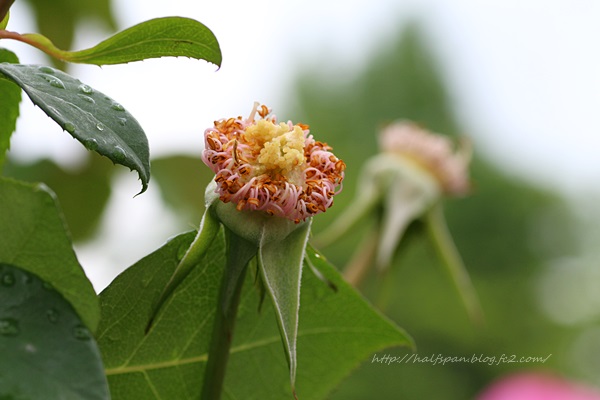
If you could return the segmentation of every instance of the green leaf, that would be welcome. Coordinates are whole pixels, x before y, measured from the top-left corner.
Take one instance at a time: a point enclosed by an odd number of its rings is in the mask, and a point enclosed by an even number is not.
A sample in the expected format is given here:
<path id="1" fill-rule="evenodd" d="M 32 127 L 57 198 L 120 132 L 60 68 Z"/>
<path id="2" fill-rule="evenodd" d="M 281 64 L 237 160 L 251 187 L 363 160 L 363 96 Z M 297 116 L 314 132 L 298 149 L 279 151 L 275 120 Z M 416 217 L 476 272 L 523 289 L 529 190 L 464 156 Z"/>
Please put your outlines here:
<path id="1" fill-rule="evenodd" d="M 48 188 L 41 184 L 33 185 L 19 182 L 0 177 L 0 239 L 0 262 L 16 265 L 36 275 L 56 288 L 74 308 L 89 329 L 95 331 L 100 316 L 97 297 L 92 286 L 78 262 L 72 247 L 69 235 L 54 195 Z"/>
<path id="2" fill-rule="evenodd" d="M 19 106 L 21 99 L 21 89 L 5 79 L 0 79 L 0 169 L 2 166 L 5 158 L 5 154 L 10 146 L 10 139 L 12 134 L 16 128 L 16 121 L 19 115 Z M 15 54 L 8 50 L 0 48 L 0 63 L 4 62 L 13 63 L 18 63 L 18 59 Z"/>
<path id="3" fill-rule="evenodd" d="M 298 317 L 300 306 L 300 288 L 304 255 L 310 231 L 312 218 L 280 241 L 274 241 L 261 245 L 259 249 L 259 266 L 264 285 L 272 300 L 277 317 L 280 332 L 289 365 L 291 383 L 293 388 L 295 383 L 297 362 L 296 349 L 298 330 Z"/>
<path id="4" fill-rule="evenodd" d="M 107 157 L 115 163 L 123 165 L 137 171 L 142 182 L 142 193 L 146 190 L 150 174 L 149 151 L 147 137 L 136 119 L 118 103 L 107 96 L 65 73 L 46 66 L 41 66 L 1 63 L 0 72 L 20 86 L 28 95 L 34 104 L 38 106 L 64 129 L 87 148 Z"/>
<path id="5" fill-rule="evenodd" d="M 0 263 L 0 355 L 0 399 L 48 399 L 83 400 L 109 400 L 108 387 L 97 344 L 71 305 L 54 289 L 35 275 L 11 265 Z"/>
<path id="6" fill-rule="evenodd" d="M 215 36 L 205 25 L 193 19 L 178 17 L 165 17 L 146 21 L 122 31 L 93 47 L 88 49 L 71 52 L 59 49 L 45 36 L 38 34 L 20 34 L 13 32 L 4 32 L 0 37 L 8 38 L 21 41 L 31 45 L 58 59 L 70 62 L 103 65 L 120 64 L 152 58 L 172 56 L 182 56 L 205 60 L 214 64 L 220 66 L 222 59 L 220 48 Z"/>
<path id="7" fill-rule="evenodd" d="M 146 334 L 145 329 L 152 316 L 154 305 L 195 234 L 189 233 L 172 240 L 163 247 L 137 263 L 118 277 L 100 296 L 103 317 L 98 332 L 98 339 L 102 352 L 113 400 L 177 399 L 182 400 L 197 400 L 200 394 L 217 303 L 218 291 L 225 261 L 224 235 L 219 235 L 198 265 L 181 284 L 160 310 L 151 329 Z M 322 399 L 355 367 L 374 352 L 390 346 L 411 345 L 411 340 L 399 328 L 371 308 L 355 290 L 345 283 L 339 273 L 320 256 L 309 249 L 308 258 L 317 270 L 339 289 L 336 293 L 312 273 L 303 273 L 298 336 L 298 369 L 296 387 L 300 400 Z M 289 368 L 283 351 L 275 313 L 266 301 L 258 311 L 260 298 L 254 286 L 256 272 L 250 270 L 244 285 L 222 399 L 292 399 Z"/>
<path id="8" fill-rule="evenodd" d="M 296 387 L 298 398 L 302 400 L 324 399 L 345 377 L 363 361 L 369 358 L 373 353 L 392 346 L 413 346 L 412 339 L 392 322 L 370 306 L 360 294 L 347 284 L 337 270 L 321 255 L 308 246 L 306 250 L 307 261 L 322 275 L 317 277 L 308 267 L 303 275 L 301 293 L 297 350 L 298 361 Z M 248 291 L 239 311 L 242 318 L 238 319 L 232 357 L 229 364 L 230 372 L 226 381 L 225 399 L 247 398 L 247 393 L 255 393 L 255 398 L 276 400 L 290 398 L 289 376 L 285 359 L 278 355 L 281 351 L 280 339 L 272 325 L 272 313 L 264 311 L 257 315 L 258 297 L 253 291 Z M 336 287 L 337 291 L 332 290 L 328 283 Z M 247 365 L 258 366 L 253 369 Z"/>

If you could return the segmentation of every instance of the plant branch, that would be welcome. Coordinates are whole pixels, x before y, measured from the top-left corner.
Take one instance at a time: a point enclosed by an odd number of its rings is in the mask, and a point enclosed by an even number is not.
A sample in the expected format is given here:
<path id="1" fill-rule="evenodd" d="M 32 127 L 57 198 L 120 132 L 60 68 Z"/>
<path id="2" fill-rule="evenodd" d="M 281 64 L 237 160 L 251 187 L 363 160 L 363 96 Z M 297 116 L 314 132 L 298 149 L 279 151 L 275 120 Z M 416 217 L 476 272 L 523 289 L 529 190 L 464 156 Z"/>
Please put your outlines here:
<path id="1" fill-rule="evenodd" d="M 477 295 L 467 270 L 450 234 L 445 220 L 441 203 L 437 203 L 426 214 L 425 218 L 428 232 L 452 279 L 470 318 L 475 324 L 483 324 L 483 312 Z"/>

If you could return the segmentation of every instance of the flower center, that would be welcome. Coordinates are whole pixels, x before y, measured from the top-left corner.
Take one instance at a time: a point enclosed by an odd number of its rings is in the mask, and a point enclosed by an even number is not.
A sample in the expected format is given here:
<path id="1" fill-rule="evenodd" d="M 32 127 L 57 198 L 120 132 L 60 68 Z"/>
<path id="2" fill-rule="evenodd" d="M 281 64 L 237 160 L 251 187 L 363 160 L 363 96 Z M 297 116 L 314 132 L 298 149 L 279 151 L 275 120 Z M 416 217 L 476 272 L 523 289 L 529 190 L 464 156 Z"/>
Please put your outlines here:
<path id="1" fill-rule="evenodd" d="M 247 127 L 242 136 L 254 157 L 255 162 L 251 162 L 256 175 L 268 174 L 272 179 L 281 174 L 297 185 L 301 182 L 296 182 L 301 175 L 297 172 L 303 172 L 305 161 L 304 149 L 305 145 L 305 135 L 301 127 L 295 125 L 291 126 L 285 123 L 276 124 L 269 120 L 261 119 L 254 124 Z"/>

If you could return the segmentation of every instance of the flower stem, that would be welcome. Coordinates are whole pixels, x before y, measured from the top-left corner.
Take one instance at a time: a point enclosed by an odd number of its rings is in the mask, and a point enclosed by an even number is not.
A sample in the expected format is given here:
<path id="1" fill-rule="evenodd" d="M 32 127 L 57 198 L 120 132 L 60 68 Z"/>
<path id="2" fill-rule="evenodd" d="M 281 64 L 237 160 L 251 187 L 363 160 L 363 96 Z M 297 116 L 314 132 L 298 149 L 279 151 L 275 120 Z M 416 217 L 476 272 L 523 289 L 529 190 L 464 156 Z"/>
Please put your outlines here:
<path id="1" fill-rule="evenodd" d="M 201 399 L 206 400 L 220 400 L 231 345 L 233 338 L 234 326 L 242 288 L 248 262 L 257 254 L 257 246 L 233 233 L 225 227 L 227 249 L 226 254 L 226 264 L 223 273 L 214 324 L 208 359 L 205 371 Z"/>
<path id="2" fill-rule="evenodd" d="M 355 252 L 350 262 L 346 266 L 343 272 L 345 278 L 348 283 L 357 288 L 361 285 L 367 274 L 373 265 L 373 260 L 375 257 L 379 241 L 379 236 L 377 230 L 373 229 L 364 239 L 357 252 Z"/>
<path id="3" fill-rule="evenodd" d="M 483 312 L 478 298 L 467 270 L 450 234 L 445 220 L 441 203 L 437 203 L 426 214 L 425 220 L 429 234 L 449 273 L 460 296 L 470 318 L 475 324 L 483 324 Z"/>

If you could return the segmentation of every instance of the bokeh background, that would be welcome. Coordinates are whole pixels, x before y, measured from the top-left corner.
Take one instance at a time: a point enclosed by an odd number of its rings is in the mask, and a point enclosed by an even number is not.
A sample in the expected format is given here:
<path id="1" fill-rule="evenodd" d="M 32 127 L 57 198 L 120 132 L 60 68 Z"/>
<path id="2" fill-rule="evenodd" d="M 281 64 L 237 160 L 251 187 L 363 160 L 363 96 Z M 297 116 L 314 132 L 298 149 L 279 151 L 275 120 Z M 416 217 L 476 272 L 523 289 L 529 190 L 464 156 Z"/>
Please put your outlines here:
<path id="1" fill-rule="evenodd" d="M 56 65 L 122 103 L 139 121 L 149 136 L 153 173 L 148 192 L 134 198 L 140 187 L 134 174 L 86 151 L 25 98 L 4 175 L 47 183 L 57 194 L 73 236 L 78 257 L 99 292 L 124 268 L 164 243 L 170 236 L 196 227 L 203 212 L 203 190 L 212 176 L 200 160 L 203 132 L 215 119 L 248 114 L 255 100 L 269 105 L 279 117 L 309 124 L 316 137 L 329 143 L 348 166 L 344 189 L 331 210 L 315 219 L 314 231 L 321 231 L 350 203 L 357 190 L 356 177 L 366 159 L 377 152 L 376 134 L 381 126 L 396 119 L 410 119 L 444 135 L 469 137 L 475 153 L 471 171 L 474 189 L 469 197 L 445 201 L 448 224 L 475 284 L 486 314 L 485 326 L 471 325 L 456 293 L 420 223 L 413 223 L 402 242 L 384 286 L 377 277 L 369 278 L 362 289 L 370 301 L 411 334 L 417 342 L 419 355 L 470 356 L 551 356 L 546 363 L 488 365 L 479 363 L 382 365 L 366 360 L 331 396 L 336 399 L 436 399 L 474 399 L 483 388 L 509 372 L 539 370 L 600 387 L 600 269 L 598 191 L 600 176 L 600 47 L 600 3 L 593 0 L 547 1 L 358 0 L 348 3 L 327 0 L 194 2 L 189 0 L 54 0 L 15 0 L 8 29 L 23 33 L 40 31 L 64 49 L 82 49 L 145 19 L 173 15 L 195 18 L 212 29 L 222 46 L 222 68 L 186 58 L 151 60 L 120 66 Z M 365 232 L 359 228 L 343 240 L 322 250 L 341 269 Z M 15 51 L 23 63 L 52 64 L 42 53 L 19 43 L 3 41 L 1 45 Z M 367 219 L 362 224 L 366 229 L 374 222 Z M 404 350 L 391 350 L 387 354 L 403 354 Z"/>

